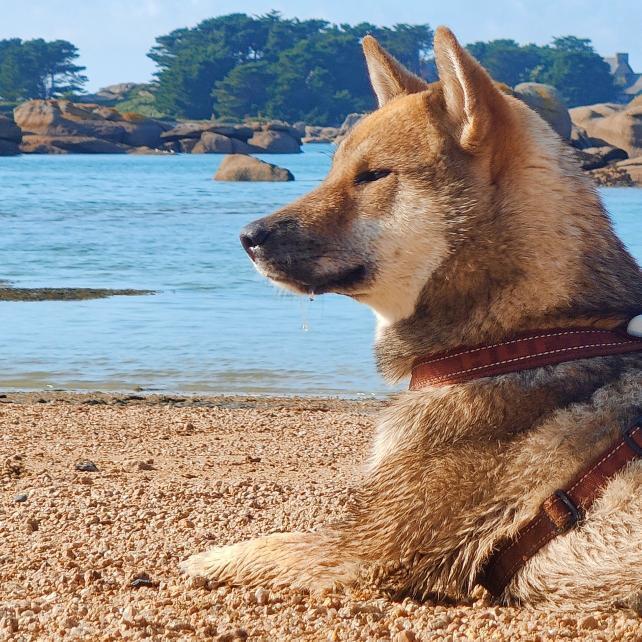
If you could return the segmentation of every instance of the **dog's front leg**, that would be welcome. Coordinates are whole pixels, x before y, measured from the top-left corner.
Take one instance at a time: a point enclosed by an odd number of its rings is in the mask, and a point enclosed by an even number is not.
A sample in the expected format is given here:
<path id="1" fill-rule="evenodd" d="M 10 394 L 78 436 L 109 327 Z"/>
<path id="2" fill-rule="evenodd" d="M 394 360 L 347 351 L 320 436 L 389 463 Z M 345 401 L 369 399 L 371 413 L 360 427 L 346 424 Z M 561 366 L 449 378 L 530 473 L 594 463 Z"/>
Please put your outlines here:
<path id="1" fill-rule="evenodd" d="M 247 586 L 286 586 L 317 591 L 339 584 L 349 586 L 357 580 L 359 565 L 356 560 L 351 561 L 342 557 L 339 539 L 330 532 L 308 533 L 293 532 L 275 534 L 227 546 L 216 547 L 202 553 L 193 555 L 181 563 L 181 569 L 190 576 L 198 576 L 217 582 Z"/>

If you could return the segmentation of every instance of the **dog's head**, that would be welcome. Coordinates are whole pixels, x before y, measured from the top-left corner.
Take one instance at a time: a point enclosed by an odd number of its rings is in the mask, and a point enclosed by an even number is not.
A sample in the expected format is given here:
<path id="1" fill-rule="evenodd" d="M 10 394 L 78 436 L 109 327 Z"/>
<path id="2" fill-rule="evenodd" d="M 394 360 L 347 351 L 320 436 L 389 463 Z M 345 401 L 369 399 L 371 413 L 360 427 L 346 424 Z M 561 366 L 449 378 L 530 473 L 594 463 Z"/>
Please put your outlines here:
<path id="1" fill-rule="evenodd" d="M 566 298 L 578 253 L 568 247 L 582 238 L 581 221 L 559 214 L 566 201 L 585 202 L 600 207 L 591 187 L 580 179 L 571 157 L 553 131 L 530 109 L 498 88 L 481 66 L 462 48 L 448 28 L 437 29 L 433 48 L 440 81 L 430 85 L 401 66 L 371 37 L 364 38 L 363 46 L 370 77 L 380 108 L 361 120 L 337 148 L 329 174 L 317 189 L 275 213 L 250 224 L 241 233 L 241 242 L 260 272 L 282 286 L 299 293 L 343 293 L 371 306 L 379 315 L 383 327 L 411 316 L 420 300 L 433 295 L 435 283 L 456 287 L 455 269 L 443 267 L 457 261 L 459 282 L 478 282 L 475 292 L 487 309 L 493 295 L 489 293 L 509 272 L 514 280 L 522 277 L 522 285 L 506 286 L 518 308 L 536 300 L 542 310 Z M 571 178 L 583 185 L 581 193 L 560 187 Z M 547 207 L 541 208 L 541 191 L 549 193 Z M 570 275 L 566 281 L 559 279 L 560 270 Z M 562 248 L 560 239 L 568 239 L 567 247 Z"/>

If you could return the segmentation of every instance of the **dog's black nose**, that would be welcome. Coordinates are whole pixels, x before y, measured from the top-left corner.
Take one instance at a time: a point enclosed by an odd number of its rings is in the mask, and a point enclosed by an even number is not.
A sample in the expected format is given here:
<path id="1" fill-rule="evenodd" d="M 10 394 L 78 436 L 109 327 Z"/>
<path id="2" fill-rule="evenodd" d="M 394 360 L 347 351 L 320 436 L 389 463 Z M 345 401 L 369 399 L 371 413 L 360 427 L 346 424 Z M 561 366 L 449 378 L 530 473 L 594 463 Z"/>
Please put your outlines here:
<path id="1" fill-rule="evenodd" d="M 270 228 L 261 221 L 256 221 L 249 224 L 242 229 L 240 235 L 240 240 L 243 247 L 250 257 L 253 261 L 255 257 L 253 249 L 259 247 L 264 244 L 270 234 Z"/>

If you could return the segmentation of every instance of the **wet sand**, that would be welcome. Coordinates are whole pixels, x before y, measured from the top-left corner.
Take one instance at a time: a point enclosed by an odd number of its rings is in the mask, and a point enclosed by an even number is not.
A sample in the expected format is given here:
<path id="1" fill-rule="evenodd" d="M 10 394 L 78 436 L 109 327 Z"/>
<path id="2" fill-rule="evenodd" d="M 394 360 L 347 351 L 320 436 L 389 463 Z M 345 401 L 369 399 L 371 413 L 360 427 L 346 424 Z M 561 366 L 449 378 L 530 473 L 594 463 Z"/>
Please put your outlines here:
<path id="1" fill-rule="evenodd" d="M 300 592 L 206 586 L 178 574 L 177 563 L 193 552 L 275 531 L 309 529 L 341 515 L 359 479 L 373 428 L 373 417 L 382 402 L 224 397 L 123 396 L 102 394 L 29 393 L 0 395 L 0 640 L 105 640 L 128 639 L 179 640 L 424 640 L 642 640 L 642 620 L 627 611 L 555 614 L 492 606 L 482 593 L 468 603 L 396 602 L 382 595 L 352 591 L 313 597 Z"/>

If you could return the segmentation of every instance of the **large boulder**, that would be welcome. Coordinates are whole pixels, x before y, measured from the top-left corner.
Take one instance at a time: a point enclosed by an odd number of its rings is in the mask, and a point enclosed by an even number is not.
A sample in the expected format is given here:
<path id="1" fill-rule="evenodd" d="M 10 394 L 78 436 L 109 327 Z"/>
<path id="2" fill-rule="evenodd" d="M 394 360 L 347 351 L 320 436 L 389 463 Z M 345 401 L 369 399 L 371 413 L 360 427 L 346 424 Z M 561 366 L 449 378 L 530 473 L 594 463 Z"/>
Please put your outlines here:
<path id="1" fill-rule="evenodd" d="M 197 143 L 192 147 L 191 152 L 195 154 L 200 153 L 244 154 L 247 154 L 253 151 L 253 148 L 241 140 L 231 138 L 215 132 L 205 131 L 201 136 Z"/>
<path id="2" fill-rule="evenodd" d="M 52 153 L 56 154 L 63 153 L 111 154 L 126 153 L 130 148 L 128 146 L 93 137 L 85 136 L 47 136 L 28 134 L 23 137 L 23 141 L 21 147 L 21 151 L 25 153 Z"/>
<path id="3" fill-rule="evenodd" d="M 554 87 L 545 84 L 530 82 L 526 82 L 517 85 L 514 89 L 514 95 L 525 103 L 550 125 L 556 133 L 564 139 L 569 140 L 571 135 L 572 122 L 567 108 L 563 100 L 558 92 Z"/>
<path id="4" fill-rule="evenodd" d="M 220 134 L 224 136 L 241 140 L 245 142 L 253 135 L 254 129 L 248 126 L 233 124 L 215 124 L 211 122 L 185 122 L 179 123 L 161 135 L 163 141 L 168 142 L 182 140 L 191 138 L 198 139 L 206 132 L 210 132 Z"/>
<path id="5" fill-rule="evenodd" d="M 328 127 L 314 126 L 306 125 L 304 132 L 305 134 L 302 140 L 303 143 L 332 143 L 339 134 L 339 128 L 333 127 Z"/>
<path id="6" fill-rule="evenodd" d="M 625 150 L 631 158 L 642 156 L 642 98 L 637 98 L 627 105 L 619 105 L 608 103 L 575 108 L 570 110 L 571 118 L 576 126 L 586 131 L 589 137 L 601 139 L 611 145 Z"/>
<path id="7" fill-rule="evenodd" d="M 250 156 L 234 154 L 228 156 L 224 159 L 214 177 L 215 181 L 293 181 L 294 177 L 289 170 L 285 169 Z"/>
<path id="8" fill-rule="evenodd" d="M 183 139 L 187 139 L 191 138 L 195 139 L 199 139 L 203 133 L 210 130 L 211 124 L 199 122 L 183 122 L 178 124 L 170 130 L 164 132 L 161 136 L 162 140 L 166 142 L 177 141 Z"/>
<path id="9" fill-rule="evenodd" d="M 264 130 L 269 131 L 274 131 L 285 132 L 300 143 L 301 138 L 305 135 L 305 128 L 300 129 L 300 126 L 290 124 L 280 120 L 273 120 L 267 122 L 263 127 Z"/>
<path id="10" fill-rule="evenodd" d="M 0 115 L 0 156 L 15 155 L 20 153 L 19 147 L 22 137 L 22 131 L 15 123 L 15 122 L 6 116 Z"/>
<path id="11" fill-rule="evenodd" d="M 626 151 L 610 145 L 601 145 L 597 147 L 589 147 L 575 150 L 583 170 L 591 170 L 603 167 L 611 163 L 628 159 L 628 155 Z"/>
<path id="12" fill-rule="evenodd" d="M 272 129 L 255 132 L 248 142 L 251 146 L 255 147 L 257 152 L 264 153 L 280 153 L 289 154 L 301 152 L 299 140 L 295 138 L 285 131 Z"/>

